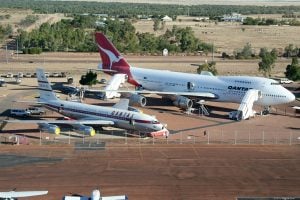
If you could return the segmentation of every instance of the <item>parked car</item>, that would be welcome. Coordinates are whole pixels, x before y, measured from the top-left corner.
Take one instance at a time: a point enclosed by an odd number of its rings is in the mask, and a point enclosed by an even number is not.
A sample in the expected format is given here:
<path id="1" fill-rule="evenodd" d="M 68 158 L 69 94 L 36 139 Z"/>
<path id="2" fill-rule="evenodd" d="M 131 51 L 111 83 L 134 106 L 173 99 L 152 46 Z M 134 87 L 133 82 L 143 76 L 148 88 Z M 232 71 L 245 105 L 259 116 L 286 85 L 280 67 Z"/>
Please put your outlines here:
<path id="1" fill-rule="evenodd" d="M 67 83 L 69 84 L 73 84 L 74 80 L 73 77 L 67 77 Z"/>
<path id="2" fill-rule="evenodd" d="M 59 77 L 61 75 L 59 73 L 55 72 L 53 74 L 52 72 L 52 77 Z"/>
<path id="3" fill-rule="evenodd" d="M 24 109 L 11 109 L 10 111 L 10 115 L 13 116 L 25 117 L 30 116 L 30 112 Z"/>
<path id="4" fill-rule="evenodd" d="M 67 73 L 68 72 L 61 72 L 61 77 L 66 77 Z"/>
<path id="5" fill-rule="evenodd" d="M 104 79 L 99 80 L 99 83 L 102 84 L 106 84 L 107 82 L 107 80 L 103 78 Z"/>
<path id="6" fill-rule="evenodd" d="M 0 78 L 0 87 L 5 87 L 6 85 L 6 83 L 4 79 L 2 78 Z"/>
<path id="7" fill-rule="evenodd" d="M 24 77 L 29 78 L 31 78 L 32 74 L 28 72 L 24 75 Z"/>
<path id="8" fill-rule="evenodd" d="M 48 72 L 43 73 L 45 74 L 45 77 L 49 77 L 50 75 L 50 73 Z"/>
<path id="9" fill-rule="evenodd" d="M 42 109 L 37 107 L 30 107 L 25 110 L 28 111 L 29 111 L 31 115 L 40 115 L 45 114 L 45 110 Z"/>
<path id="10" fill-rule="evenodd" d="M 17 78 L 18 77 L 19 78 L 23 78 L 24 75 L 23 72 L 18 72 Z"/>
<path id="11" fill-rule="evenodd" d="M 6 78 L 13 78 L 13 73 L 7 73 Z"/>

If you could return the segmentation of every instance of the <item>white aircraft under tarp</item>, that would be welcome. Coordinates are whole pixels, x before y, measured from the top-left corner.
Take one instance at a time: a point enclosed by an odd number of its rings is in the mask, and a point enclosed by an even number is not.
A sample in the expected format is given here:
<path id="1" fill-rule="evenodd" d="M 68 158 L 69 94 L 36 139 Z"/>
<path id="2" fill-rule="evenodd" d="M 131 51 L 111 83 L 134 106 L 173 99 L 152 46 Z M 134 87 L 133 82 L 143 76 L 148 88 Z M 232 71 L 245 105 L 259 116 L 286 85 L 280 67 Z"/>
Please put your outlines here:
<path id="1" fill-rule="evenodd" d="M 44 195 L 48 194 L 48 191 L 10 191 L 8 192 L 0 192 L 0 200 L 17 200 L 18 198 L 29 197 Z"/>
<path id="2" fill-rule="evenodd" d="M 128 197 L 126 195 L 110 196 L 101 196 L 100 191 L 101 190 L 93 190 L 91 196 L 92 197 L 78 195 L 74 196 L 65 196 L 64 195 L 63 200 L 128 200 Z"/>

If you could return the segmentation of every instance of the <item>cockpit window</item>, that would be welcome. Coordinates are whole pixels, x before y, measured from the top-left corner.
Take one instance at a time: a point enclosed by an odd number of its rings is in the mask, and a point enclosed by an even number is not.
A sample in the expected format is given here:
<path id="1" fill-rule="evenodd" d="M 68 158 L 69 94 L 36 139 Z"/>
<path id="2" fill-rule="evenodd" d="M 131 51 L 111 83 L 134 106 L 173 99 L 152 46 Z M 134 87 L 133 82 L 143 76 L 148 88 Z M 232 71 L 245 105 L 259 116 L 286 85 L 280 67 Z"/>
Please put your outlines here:
<path id="1" fill-rule="evenodd" d="M 157 124 L 160 123 L 156 120 L 153 120 L 152 123 L 153 124 Z"/>

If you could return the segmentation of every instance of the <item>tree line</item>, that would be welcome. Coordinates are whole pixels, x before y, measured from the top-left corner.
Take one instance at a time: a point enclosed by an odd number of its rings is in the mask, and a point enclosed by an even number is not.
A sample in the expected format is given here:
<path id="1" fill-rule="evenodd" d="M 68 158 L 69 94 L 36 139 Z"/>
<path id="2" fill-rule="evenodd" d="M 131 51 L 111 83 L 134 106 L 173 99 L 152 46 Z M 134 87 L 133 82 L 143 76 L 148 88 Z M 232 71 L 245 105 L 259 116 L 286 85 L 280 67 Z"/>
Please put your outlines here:
<path id="1" fill-rule="evenodd" d="M 300 21 L 294 18 L 295 19 L 286 19 L 278 20 L 270 18 L 267 19 L 263 18 L 256 18 L 248 17 L 243 21 L 243 25 L 285 25 L 296 26 L 300 26 Z"/>
<path id="2" fill-rule="evenodd" d="M 121 16 L 130 18 L 135 17 L 138 15 L 168 15 L 170 16 L 185 15 L 189 12 L 190 16 L 208 16 L 212 18 L 226 14 L 229 14 L 233 12 L 237 12 L 245 15 L 250 14 L 283 14 L 288 15 L 300 11 L 300 6 L 258 6 L 242 5 L 244 6 L 236 5 L 195 5 L 191 6 L 185 5 L 178 5 L 170 4 L 172 5 L 157 4 L 135 3 L 113 3 L 97 2 L 75 1 L 55 1 L 37 0 L 33 1 L 15 0 L 0 0 L 0 7 L 5 8 L 20 8 L 31 9 L 38 13 L 73 13 L 77 14 L 82 13 L 103 13 L 116 16 Z"/>
<path id="3" fill-rule="evenodd" d="M 4 26 L 0 25 L 0 42 L 1 42 L 6 38 L 12 34 L 13 30 L 11 25 L 8 25 Z"/>
<path id="4" fill-rule="evenodd" d="M 195 37 L 191 27 L 181 28 L 174 26 L 171 30 L 167 30 L 163 35 L 159 36 L 149 33 L 136 33 L 135 28 L 129 20 L 122 21 L 116 20 L 107 20 L 103 26 L 95 26 L 95 21 L 90 21 L 91 17 L 89 16 L 80 16 L 73 19 L 62 20 L 54 24 L 44 23 L 39 28 L 32 31 L 31 32 L 21 31 L 18 38 L 20 47 L 18 49 L 23 49 L 24 53 L 40 53 L 39 49 L 43 51 L 68 51 L 89 52 L 98 51 L 94 41 L 94 31 L 102 31 L 107 37 L 111 39 L 119 51 L 125 53 L 160 54 L 164 48 L 168 49 L 170 53 L 182 53 L 180 52 L 190 53 L 200 51 L 205 51 L 207 52 L 212 50 L 212 45 L 199 40 Z M 82 23 L 82 21 L 87 21 L 87 23 Z"/>

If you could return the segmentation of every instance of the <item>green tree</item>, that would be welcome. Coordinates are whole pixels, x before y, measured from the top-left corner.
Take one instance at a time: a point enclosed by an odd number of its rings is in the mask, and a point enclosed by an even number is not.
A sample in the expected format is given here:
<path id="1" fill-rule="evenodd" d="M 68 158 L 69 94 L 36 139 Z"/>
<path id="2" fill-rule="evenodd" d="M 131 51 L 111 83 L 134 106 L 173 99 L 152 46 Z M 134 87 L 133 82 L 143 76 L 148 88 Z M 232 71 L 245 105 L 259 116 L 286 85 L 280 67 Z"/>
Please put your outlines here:
<path id="1" fill-rule="evenodd" d="M 199 74 L 203 71 L 208 71 L 215 75 L 217 75 L 218 74 L 217 70 L 215 66 L 216 66 L 216 62 L 214 61 L 210 62 L 207 62 L 201 65 L 199 65 L 199 67 L 197 69 L 197 73 Z"/>
<path id="2" fill-rule="evenodd" d="M 140 50 L 143 52 L 148 52 L 153 53 L 157 51 L 157 45 L 158 45 L 156 37 L 155 38 L 154 34 L 148 33 L 138 33 L 138 37 L 140 46 Z"/>
<path id="3" fill-rule="evenodd" d="M 156 19 L 158 18 L 154 19 L 153 29 L 156 33 L 157 30 L 159 30 L 160 24 L 160 19 Z"/>
<path id="4" fill-rule="evenodd" d="M 292 59 L 292 63 L 288 65 L 287 65 L 285 74 L 287 78 L 288 78 L 294 81 L 299 80 L 300 80 L 300 67 L 297 57 L 293 57 Z"/>
<path id="5" fill-rule="evenodd" d="M 97 82 L 97 73 L 92 72 L 94 71 L 89 71 L 85 74 L 87 75 L 82 75 L 80 81 L 78 82 L 82 85 L 90 85 L 88 86 L 95 85 Z"/>
<path id="6" fill-rule="evenodd" d="M 289 44 L 289 45 L 285 47 L 284 53 L 284 57 L 291 57 L 298 56 L 300 53 L 299 48 L 295 47 L 294 46 L 293 44 Z"/>
<path id="7" fill-rule="evenodd" d="M 277 58 L 277 52 L 274 48 L 273 50 L 269 52 L 266 48 L 261 48 L 260 51 L 259 55 L 261 58 L 262 59 L 261 62 L 258 63 L 259 67 L 259 71 L 263 73 L 264 76 L 266 76 L 270 77 L 272 68 L 274 67 L 274 64 Z"/>
<path id="8" fill-rule="evenodd" d="M 252 48 L 250 43 L 247 43 L 243 48 L 242 50 L 237 52 L 235 56 L 237 60 L 238 59 L 249 59 L 255 57 L 255 56 L 252 51 Z"/>

